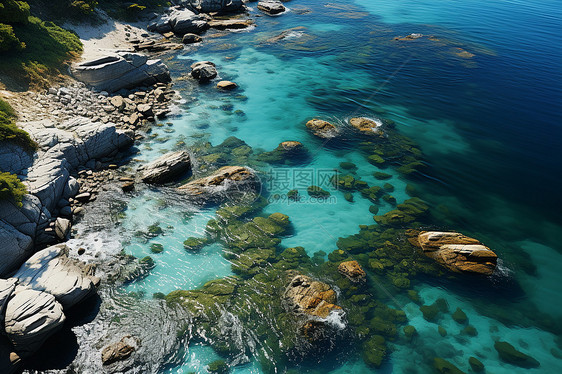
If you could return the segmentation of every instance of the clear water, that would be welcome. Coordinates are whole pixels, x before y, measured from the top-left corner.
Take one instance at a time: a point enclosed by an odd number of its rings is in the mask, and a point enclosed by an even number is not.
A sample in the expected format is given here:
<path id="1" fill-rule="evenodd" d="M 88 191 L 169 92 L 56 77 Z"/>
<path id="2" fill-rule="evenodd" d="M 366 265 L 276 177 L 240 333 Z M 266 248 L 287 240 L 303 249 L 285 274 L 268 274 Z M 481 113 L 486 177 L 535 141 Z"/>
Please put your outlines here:
<path id="1" fill-rule="evenodd" d="M 512 373 L 526 370 L 501 362 L 492 346 L 495 339 L 505 340 L 542 363 L 534 372 L 559 373 L 562 361 L 551 354 L 559 336 L 528 321 L 513 325 L 494 317 L 493 309 L 526 313 L 535 308 L 559 321 L 562 316 L 561 240 L 562 136 L 562 48 L 562 8 L 557 0 L 545 1 L 344 0 L 337 3 L 293 0 L 282 17 L 257 17 L 258 27 L 248 32 L 228 33 L 186 50 L 168 61 L 186 101 L 182 106 L 183 114 L 165 126 L 152 129 L 155 139 L 143 141 L 137 158 L 149 161 L 173 149 L 180 139 L 190 146 L 204 140 L 216 145 L 233 135 L 245 141 L 256 152 L 274 149 L 281 141 L 298 140 L 308 148 L 311 161 L 299 167 L 255 165 L 270 196 L 296 187 L 303 193 L 306 187 L 294 174 L 311 169 L 317 185 L 343 161 L 357 164 L 356 175 L 370 184 L 391 183 L 396 190 L 392 193 L 399 203 L 407 199 L 406 184 L 414 184 L 422 197 L 438 212 L 442 227 L 475 236 L 493 248 L 503 260 L 502 266 L 522 289 L 505 289 L 500 297 L 466 285 L 455 285 L 437 279 L 421 282 L 417 289 L 426 304 L 445 297 L 452 311 L 461 306 L 478 332 L 478 337 L 461 337 L 459 325 L 447 314 L 438 323 L 449 332 L 445 338 L 437 333 L 437 324 L 424 321 L 417 305 L 404 298 L 395 299 L 392 306 L 402 309 L 419 334 L 414 344 L 395 343 L 380 373 L 426 373 L 428 357 L 440 356 L 469 372 L 468 357 L 477 356 L 491 373 Z M 127 238 L 123 243 L 124 252 L 140 258 L 150 254 L 157 264 L 148 276 L 125 286 L 124 292 L 135 292 L 149 300 L 154 293 L 198 288 L 210 280 L 232 275 L 230 264 L 222 255 L 224 248 L 214 243 L 195 253 L 186 252 L 182 243 L 188 236 L 203 237 L 207 221 L 215 215 L 215 210 L 189 206 L 168 197 L 164 189 L 145 189 L 127 199 L 128 208 L 118 230 Z M 398 129 L 421 146 L 430 168 L 417 180 L 406 180 L 390 167 L 383 171 L 394 176 L 388 181 L 377 181 L 372 175 L 376 170 L 355 148 L 339 144 L 325 144 L 306 131 L 303 123 L 315 116 L 340 121 L 359 115 L 396 120 Z M 282 240 L 282 247 L 303 246 L 309 255 L 321 250 L 328 253 L 335 249 L 337 238 L 357 233 L 359 224 L 372 224 L 371 203 L 356 193 L 350 204 L 340 191 L 332 190 L 328 203 L 273 201 L 265 208 L 265 213 L 281 212 L 290 216 L 294 230 Z M 180 78 L 188 73 L 190 63 L 201 60 L 215 61 L 221 79 L 233 80 L 241 87 L 233 93 L 218 93 L 213 84 L 201 86 Z M 161 370 L 166 373 L 206 372 L 206 365 L 220 357 L 211 347 L 192 342 L 179 361 Z M 372 372 L 357 356 L 335 367 L 319 364 L 316 372 L 345 373 Z M 157 222 L 165 233 L 146 242 L 131 234 L 145 229 Z M 433 35 L 440 40 L 392 41 L 394 37 L 412 33 Z M 258 362 L 232 367 L 231 373 L 261 373 Z M 152 255 L 150 244 L 162 244 L 164 252 Z M 290 30 L 280 42 L 268 40 L 285 30 Z M 389 204 L 381 204 L 379 215 L 393 208 Z M 458 55 L 463 50 L 475 56 Z"/>

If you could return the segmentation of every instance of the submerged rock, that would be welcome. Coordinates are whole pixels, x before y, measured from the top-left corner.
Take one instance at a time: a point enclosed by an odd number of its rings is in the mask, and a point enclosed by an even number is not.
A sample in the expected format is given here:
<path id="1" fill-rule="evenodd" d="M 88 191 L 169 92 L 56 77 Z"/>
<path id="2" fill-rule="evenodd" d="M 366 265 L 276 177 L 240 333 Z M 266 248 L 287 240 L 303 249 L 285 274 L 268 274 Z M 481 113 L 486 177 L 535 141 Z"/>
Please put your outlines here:
<path id="1" fill-rule="evenodd" d="M 366 274 L 357 261 L 347 261 L 341 263 L 338 267 L 338 271 L 349 279 L 353 282 L 362 282 L 366 280 Z"/>
<path id="2" fill-rule="evenodd" d="M 101 353 L 101 357 L 103 365 L 109 365 L 113 363 L 118 361 L 122 361 L 130 357 L 132 353 L 136 351 L 139 347 L 140 343 L 139 339 L 128 335 L 125 336 L 119 341 L 104 348 Z"/>
<path id="3" fill-rule="evenodd" d="M 75 78 L 101 91 L 113 92 L 142 85 L 149 85 L 161 82 L 165 83 L 171 81 L 170 76 L 167 66 L 159 60 L 149 60 L 148 57 L 140 54 L 121 52 L 116 54 L 76 64 L 71 67 L 71 72 Z"/>
<path id="4" fill-rule="evenodd" d="M 225 90 L 230 90 L 234 89 L 238 87 L 236 83 L 229 81 L 221 81 L 217 83 L 217 88 Z"/>
<path id="5" fill-rule="evenodd" d="M 329 139 L 335 137 L 338 133 L 337 128 L 332 124 L 326 121 L 319 119 L 312 119 L 306 123 L 306 127 L 313 132 L 313 134 L 321 138 Z"/>
<path id="6" fill-rule="evenodd" d="M 202 37 L 196 34 L 192 33 L 188 33 L 182 36 L 182 43 L 187 44 L 199 43 L 200 42 L 203 40 Z"/>
<path id="7" fill-rule="evenodd" d="M 540 366 L 540 363 L 534 358 L 519 351 L 509 343 L 501 341 L 496 341 L 494 347 L 498 353 L 502 361 L 518 366 L 525 368 L 535 368 Z"/>
<path id="8" fill-rule="evenodd" d="M 297 141 L 285 141 L 280 143 L 277 148 L 269 152 L 265 152 L 259 155 L 258 156 L 258 160 L 274 164 L 282 164 L 297 163 L 305 161 L 308 155 L 306 149 L 303 144 Z"/>
<path id="9" fill-rule="evenodd" d="M 487 247 L 481 244 L 477 239 L 471 238 L 455 232 L 421 232 L 418 236 L 418 242 L 425 255 L 435 260 L 440 264 L 449 269 L 455 272 L 470 273 L 490 275 L 494 272 L 497 261 L 497 255 Z"/>
<path id="10" fill-rule="evenodd" d="M 283 4 L 279 1 L 273 0 L 266 0 L 262 1 L 259 1 L 257 7 L 260 10 L 266 13 L 271 15 L 275 15 L 284 12 L 286 9 Z"/>
<path id="11" fill-rule="evenodd" d="M 215 78 L 218 74 L 218 73 L 215 67 L 215 64 L 209 61 L 201 61 L 195 63 L 191 65 L 191 73 L 192 77 L 196 79 L 200 82 L 206 82 L 210 80 Z"/>
<path id="12" fill-rule="evenodd" d="M 436 357 L 433 362 L 433 366 L 437 373 L 446 374 L 463 374 L 465 373 L 448 361 L 438 357 Z"/>
<path id="13" fill-rule="evenodd" d="M 165 183 L 190 171 L 191 169 L 191 163 L 189 154 L 184 151 L 179 151 L 166 154 L 152 162 L 139 168 L 142 172 L 141 178 L 144 183 Z"/>
<path id="14" fill-rule="evenodd" d="M 231 29 L 242 29 L 247 28 L 254 25 L 254 21 L 247 19 L 229 19 L 225 20 L 213 20 L 209 22 L 209 27 L 220 30 Z"/>
<path id="15" fill-rule="evenodd" d="M 257 176 L 254 171 L 248 168 L 239 166 L 225 166 L 207 177 L 190 182 L 178 188 L 181 192 L 189 195 L 206 199 L 223 199 L 238 193 L 244 194 L 256 192 L 259 185 Z"/>

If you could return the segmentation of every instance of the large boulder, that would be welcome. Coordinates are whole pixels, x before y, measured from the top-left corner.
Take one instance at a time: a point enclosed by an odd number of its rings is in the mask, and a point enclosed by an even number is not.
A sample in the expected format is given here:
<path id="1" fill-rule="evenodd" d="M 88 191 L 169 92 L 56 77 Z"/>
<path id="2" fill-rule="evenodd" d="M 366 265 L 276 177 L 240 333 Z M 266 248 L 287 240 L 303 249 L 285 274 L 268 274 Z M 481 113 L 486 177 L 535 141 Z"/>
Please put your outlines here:
<path id="1" fill-rule="evenodd" d="M 349 279 L 353 282 L 362 282 L 366 280 L 366 274 L 365 272 L 357 261 L 347 261 L 339 264 L 338 268 L 338 272 L 343 275 Z"/>
<path id="2" fill-rule="evenodd" d="M 364 134 L 371 135 L 375 135 L 373 134 L 379 135 L 383 134 L 382 130 L 383 122 L 377 119 L 373 119 L 362 117 L 354 117 L 349 120 L 350 125 L 360 132 Z"/>
<path id="3" fill-rule="evenodd" d="M 491 250 L 475 239 L 456 232 L 421 232 L 418 236 L 418 242 L 425 255 L 433 259 L 445 267 L 455 272 L 464 273 L 473 273 L 477 274 L 490 275 L 494 272 L 497 261 L 497 255 Z"/>
<path id="4" fill-rule="evenodd" d="M 187 195 L 200 198 L 207 200 L 221 200 L 241 194 L 243 195 L 255 193 L 259 184 L 258 179 L 254 171 L 248 168 L 239 166 L 227 166 L 218 170 L 210 176 L 190 182 L 178 188 L 182 192 Z"/>
<path id="5" fill-rule="evenodd" d="M 12 292 L 5 308 L 5 316 L 4 331 L 11 342 L 17 354 L 21 357 L 27 357 L 36 352 L 45 341 L 49 337 L 61 328 L 65 320 L 62 305 L 56 301 L 55 297 L 48 293 L 34 290 L 24 286 L 16 285 Z"/>
<path id="6" fill-rule="evenodd" d="M 170 32 L 174 32 L 175 34 L 182 35 L 189 33 L 199 34 L 209 28 L 206 15 L 197 14 L 188 9 L 183 9 L 173 8 L 170 13 L 162 16 L 157 21 L 150 24 L 147 26 L 148 31 L 163 33 Z"/>
<path id="7" fill-rule="evenodd" d="M 259 1 L 257 7 L 260 10 L 266 13 L 271 15 L 275 15 L 284 12 L 286 9 L 283 4 L 279 1 L 273 0 L 266 0 L 262 1 Z"/>
<path id="8" fill-rule="evenodd" d="M 101 91 L 113 92 L 123 89 L 133 88 L 142 85 L 151 85 L 160 82 L 170 82 L 170 76 L 167 66 L 160 60 L 149 60 L 147 56 L 135 53 L 120 52 L 116 54 L 93 60 L 75 64 L 71 67 L 71 71 L 75 78 Z"/>
<path id="9" fill-rule="evenodd" d="M 189 7 L 199 12 L 205 13 L 218 12 L 230 12 L 239 10 L 243 7 L 244 3 L 242 0 L 181 0 L 180 3 L 183 6 Z"/>
<path id="10" fill-rule="evenodd" d="M 191 167 L 190 157 L 188 153 L 184 151 L 179 151 L 166 154 L 152 162 L 139 168 L 142 172 L 141 178 L 144 183 L 165 183 L 190 171 Z"/>
<path id="11" fill-rule="evenodd" d="M 65 244 L 59 244 L 45 249 L 38 252 L 23 264 L 13 277 L 17 279 L 20 285 L 26 286 L 36 291 L 46 292 L 54 296 L 57 301 L 66 309 L 70 308 L 86 298 L 94 294 L 99 283 L 99 279 L 88 272 L 91 268 L 86 268 L 84 264 L 77 260 L 68 257 L 69 249 Z"/>
<path id="12" fill-rule="evenodd" d="M 216 69 L 215 64 L 209 61 L 201 61 L 195 63 L 191 65 L 191 73 L 192 77 L 196 79 L 200 82 L 206 82 L 210 80 L 215 78 L 218 74 Z"/>

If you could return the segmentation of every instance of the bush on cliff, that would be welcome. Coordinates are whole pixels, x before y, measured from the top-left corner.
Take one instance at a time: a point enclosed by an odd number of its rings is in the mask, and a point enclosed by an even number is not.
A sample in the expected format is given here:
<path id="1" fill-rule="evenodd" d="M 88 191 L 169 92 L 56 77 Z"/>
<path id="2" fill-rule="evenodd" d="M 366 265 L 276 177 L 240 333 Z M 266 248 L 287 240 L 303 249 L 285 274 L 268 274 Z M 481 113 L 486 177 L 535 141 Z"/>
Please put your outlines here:
<path id="1" fill-rule="evenodd" d="M 0 142 L 9 141 L 19 145 L 25 149 L 31 151 L 36 149 L 37 147 L 36 143 L 31 139 L 28 133 L 20 129 L 12 122 L 15 117 L 15 113 L 12 107 L 5 101 L 0 98 Z"/>
<path id="2" fill-rule="evenodd" d="M 26 188 L 16 175 L 11 174 L 6 172 L 0 172 L 0 201 L 7 200 L 14 202 L 21 207 L 22 205 L 22 198 L 27 192 Z"/>

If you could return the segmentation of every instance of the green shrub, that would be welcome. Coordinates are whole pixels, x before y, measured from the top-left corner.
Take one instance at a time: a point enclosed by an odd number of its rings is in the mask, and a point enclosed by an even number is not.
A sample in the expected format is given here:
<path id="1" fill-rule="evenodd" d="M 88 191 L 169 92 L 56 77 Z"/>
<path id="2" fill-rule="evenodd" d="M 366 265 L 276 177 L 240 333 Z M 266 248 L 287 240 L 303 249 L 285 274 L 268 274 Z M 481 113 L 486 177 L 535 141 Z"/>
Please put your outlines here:
<path id="1" fill-rule="evenodd" d="M 15 34 L 12 26 L 6 24 L 0 23 L 0 52 L 6 52 L 12 50 L 21 50 L 25 48 L 25 44 L 20 41 Z"/>
<path id="2" fill-rule="evenodd" d="M 98 4 L 97 1 L 88 0 L 86 1 L 81 0 L 77 0 L 75 1 L 71 1 L 68 6 L 72 14 L 76 16 L 86 16 L 92 13 L 95 9 Z"/>
<path id="3" fill-rule="evenodd" d="M 22 1 L 8 0 L 0 0 L 0 22 L 9 24 L 22 23 L 27 23 L 28 19 L 30 15 L 30 7 L 27 3 Z"/>
<path id="4" fill-rule="evenodd" d="M 12 107 L 5 101 L 0 98 L 0 141 L 9 141 L 19 145 L 25 149 L 31 151 L 36 149 L 37 147 L 36 143 L 30 138 L 28 133 L 18 127 L 12 122 L 16 115 Z"/>
<path id="5" fill-rule="evenodd" d="M 21 207 L 22 205 L 22 198 L 27 192 L 26 188 L 16 175 L 11 174 L 6 172 L 0 172 L 0 201 L 7 200 L 14 202 Z"/>

